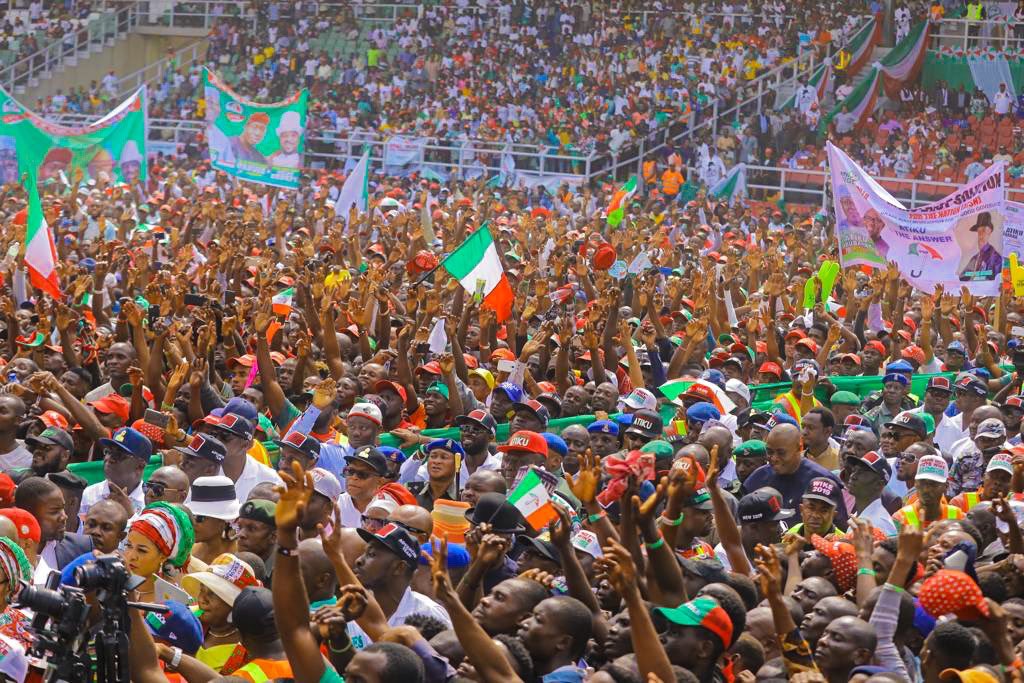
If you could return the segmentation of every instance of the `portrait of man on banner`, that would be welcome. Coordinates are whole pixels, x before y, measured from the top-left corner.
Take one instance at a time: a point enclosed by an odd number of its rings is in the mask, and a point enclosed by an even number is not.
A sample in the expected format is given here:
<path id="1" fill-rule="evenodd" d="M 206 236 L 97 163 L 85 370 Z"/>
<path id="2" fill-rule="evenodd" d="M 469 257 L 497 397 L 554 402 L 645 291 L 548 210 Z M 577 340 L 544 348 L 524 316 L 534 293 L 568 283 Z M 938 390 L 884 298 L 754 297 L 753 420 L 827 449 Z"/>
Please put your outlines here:
<path id="1" fill-rule="evenodd" d="M 970 255 L 966 263 L 959 272 L 959 279 L 964 282 L 981 281 L 990 281 L 996 279 L 1002 271 L 1003 257 L 999 250 L 1002 240 L 1001 229 L 997 235 L 991 212 L 985 211 L 964 220 L 957 227 L 958 238 L 963 245 L 963 255 Z M 965 235 L 962 228 L 967 225 L 971 226 L 967 230 L 973 235 Z M 975 244 L 969 246 L 972 236 Z"/>

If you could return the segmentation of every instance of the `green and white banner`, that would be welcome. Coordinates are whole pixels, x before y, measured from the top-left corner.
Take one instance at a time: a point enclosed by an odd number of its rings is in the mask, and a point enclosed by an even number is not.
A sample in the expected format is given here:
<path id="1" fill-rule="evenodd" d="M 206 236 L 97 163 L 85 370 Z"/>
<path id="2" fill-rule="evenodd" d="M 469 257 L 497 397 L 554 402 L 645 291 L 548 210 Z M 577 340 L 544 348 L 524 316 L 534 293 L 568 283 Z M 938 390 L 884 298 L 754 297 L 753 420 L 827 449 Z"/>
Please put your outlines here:
<path id="1" fill-rule="evenodd" d="M 70 181 L 81 169 L 84 179 L 97 179 L 105 173 L 110 181 L 133 185 L 147 178 L 146 142 L 146 89 L 142 87 L 106 116 L 88 125 L 75 127 L 52 123 L 26 108 L 0 88 L 0 184 L 18 182 L 22 174 L 27 174 L 43 184 L 59 180 L 62 173 Z"/>
<path id="2" fill-rule="evenodd" d="M 204 69 L 204 89 L 206 105 L 207 137 L 211 162 L 214 168 L 224 171 L 242 180 L 288 189 L 298 189 L 304 153 L 308 92 L 305 88 L 286 100 L 269 104 L 261 104 L 242 98 L 208 69 Z"/>

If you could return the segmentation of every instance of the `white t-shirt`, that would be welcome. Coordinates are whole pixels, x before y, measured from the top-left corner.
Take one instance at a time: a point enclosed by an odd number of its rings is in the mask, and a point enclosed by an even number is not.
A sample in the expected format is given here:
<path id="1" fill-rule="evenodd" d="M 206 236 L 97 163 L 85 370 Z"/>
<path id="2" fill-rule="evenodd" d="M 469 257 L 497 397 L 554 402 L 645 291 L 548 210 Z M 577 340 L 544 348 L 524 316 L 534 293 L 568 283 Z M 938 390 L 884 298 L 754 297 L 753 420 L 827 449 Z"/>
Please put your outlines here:
<path id="1" fill-rule="evenodd" d="M 6 453 L 0 454 L 0 470 L 5 470 L 22 469 L 30 467 L 32 462 L 32 454 L 19 439 L 14 449 Z"/>
<path id="2" fill-rule="evenodd" d="M 109 496 L 110 492 L 109 482 L 106 480 L 90 485 L 83 491 L 79 511 L 79 523 L 78 532 L 82 533 L 84 529 L 84 520 L 91 507 Z M 145 506 L 145 495 L 141 482 L 129 494 L 129 498 L 137 515 Z"/>
<path id="3" fill-rule="evenodd" d="M 407 589 L 395 611 L 388 619 L 388 625 L 392 627 L 404 624 L 407 617 L 414 614 L 424 614 L 435 617 L 451 628 L 451 621 L 445 609 L 440 605 L 426 596 L 407 588 Z M 347 632 L 355 649 L 363 649 L 373 642 L 355 621 L 347 623 Z"/>

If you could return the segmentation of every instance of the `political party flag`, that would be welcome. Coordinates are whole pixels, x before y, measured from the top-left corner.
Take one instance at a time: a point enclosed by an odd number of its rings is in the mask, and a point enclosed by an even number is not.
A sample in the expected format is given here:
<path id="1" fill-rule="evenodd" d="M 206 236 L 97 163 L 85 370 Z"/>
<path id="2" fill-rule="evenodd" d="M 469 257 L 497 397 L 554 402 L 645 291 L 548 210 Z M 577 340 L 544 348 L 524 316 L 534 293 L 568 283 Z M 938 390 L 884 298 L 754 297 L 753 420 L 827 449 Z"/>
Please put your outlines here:
<path id="1" fill-rule="evenodd" d="M 738 198 L 745 197 L 747 192 L 746 173 L 746 165 L 743 163 L 739 163 L 732 168 L 729 173 L 711 188 L 709 190 L 709 194 L 719 199 L 728 200 L 731 206 Z"/>
<path id="2" fill-rule="evenodd" d="M 368 205 L 368 162 L 369 150 L 367 149 L 345 181 L 342 187 L 335 204 L 335 215 L 344 217 L 347 223 L 350 208 L 354 205 L 359 212 L 366 212 Z"/>
<path id="3" fill-rule="evenodd" d="M 292 286 L 280 292 L 272 297 L 272 309 L 275 314 L 285 316 L 289 315 L 292 309 L 292 305 L 295 291 Z"/>
<path id="4" fill-rule="evenodd" d="M 608 225 L 614 227 L 619 225 L 624 218 L 625 206 L 628 201 L 637 191 L 637 176 L 633 175 L 613 196 L 607 210 L 607 221 Z"/>
<path id="5" fill-rule="evenodd" d="M 508 495 L 508 500 L 523 516 L 533 529 L 539 531 L 556 519 L 558 515 L 553 505 L 549 494 L 537 472 L 532 467 L 522 478 L 519 483 Z"/>
<path id="6" fill-rule="evenodd" d="M 483 305 L 495 311 L 499 322 L 510 317 L 514 296 L 513 291 L 505 274 L 494 243 L 486 222 L 473 233 L 458 247 L 442 261 L 441 265 L 472 295 L 481 289 L 483 297 Z"/>
<path id="7" fill-rule="evenodd" d="M 32 284 L 56 299 L 61 297 L 60 285 L 56 267 L 56 250 L 52 233 L 44 215 L 35 177 L 29 176 L 26 182 L 29 200 L 29 205 L 24 216 L 16 215 L 15 223 L 21 222 L 26 226 L 25 237 L 25 254 L 24 259 Z"/>

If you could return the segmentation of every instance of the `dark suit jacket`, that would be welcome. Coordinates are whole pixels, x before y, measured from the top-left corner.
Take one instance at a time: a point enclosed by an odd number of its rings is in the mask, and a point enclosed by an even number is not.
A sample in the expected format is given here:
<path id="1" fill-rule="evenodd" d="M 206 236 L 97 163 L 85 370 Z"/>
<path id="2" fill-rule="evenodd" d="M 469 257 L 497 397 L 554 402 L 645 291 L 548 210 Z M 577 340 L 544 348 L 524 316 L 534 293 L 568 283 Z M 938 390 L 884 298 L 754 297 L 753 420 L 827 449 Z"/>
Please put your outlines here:
<path id="1" fill-rule="evenodd" d="M 61 541 L 57 542 L 55 546 L 55 555 L 57 563 L 57 569 L 61 570 L 74 559 L 83 554 L 90 552 L 94 549 L 93 540 L 91 536 L 68 532 Z"/>

